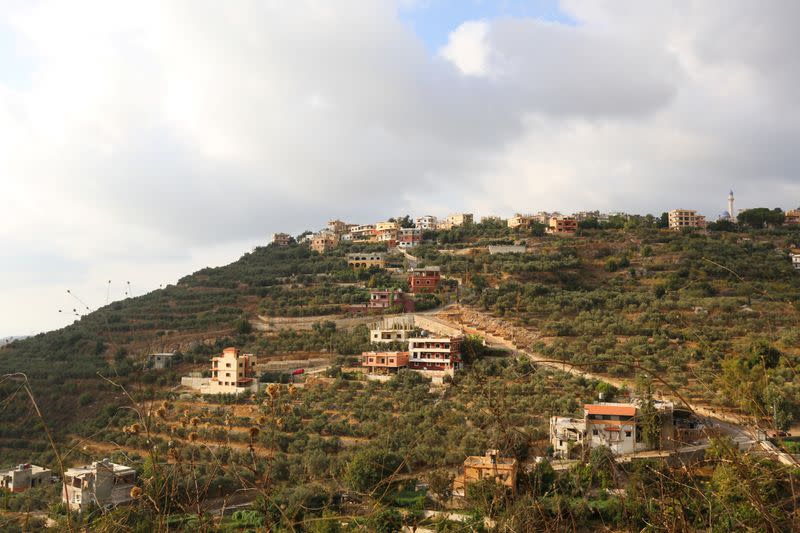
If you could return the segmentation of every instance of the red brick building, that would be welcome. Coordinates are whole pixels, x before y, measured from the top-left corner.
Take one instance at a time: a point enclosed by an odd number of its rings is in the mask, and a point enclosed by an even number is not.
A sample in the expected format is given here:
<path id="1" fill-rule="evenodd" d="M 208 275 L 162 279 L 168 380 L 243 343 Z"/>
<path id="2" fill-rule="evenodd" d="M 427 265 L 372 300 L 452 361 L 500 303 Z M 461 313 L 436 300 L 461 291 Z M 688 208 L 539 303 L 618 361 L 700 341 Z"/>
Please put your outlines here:
<path id="1" fill-rule="evenodd" d="M 430 266 L 432 267 L 416 268 L 410 270 L 409 279 L 409 287 L 411 293 L 432 293 L 436 291 L 441 280 L 441 276 L 440 267 L 436 266 Z"/>

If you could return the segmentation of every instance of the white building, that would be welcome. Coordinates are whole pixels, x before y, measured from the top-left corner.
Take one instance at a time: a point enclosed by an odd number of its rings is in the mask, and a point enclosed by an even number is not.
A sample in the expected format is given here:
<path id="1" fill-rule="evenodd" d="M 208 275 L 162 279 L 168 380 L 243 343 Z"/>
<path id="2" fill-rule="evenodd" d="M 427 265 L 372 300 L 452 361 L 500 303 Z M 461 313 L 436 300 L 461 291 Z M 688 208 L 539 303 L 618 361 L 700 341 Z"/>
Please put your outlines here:
<path id="1" fill-rule="evenodd" d="M 552 416 L 550 422 L 550 439 L 553 450 L 554 456 L 559 457 L 568 457 L 574 447 L 581 446 L 585 443 L 586 433 L 586 423 L 584 419 L 577 419 L 565 417 Z"/>
<path id="2" fill-rule="evenodd" d="M 35 465 L 29 464 L 20 464 L 15 468 L 4 471 L 0 471 L 0 489 L 5 489 L 12 492 L 23 492 L 29 489 L 51 483 L 52 481 L 52 474 L 51 470 Z"/>
<path id="3" fill-rule="evenodd" d="M 164 353 L 154 353 L 148 355 L 148 360 L 152 362 L 152 368 L 157 369 L 164 369 L 171 366 L 173 356 L 175 355 L 174 352 L 168 352 Z"/>
<path id="4" fill-rule="evenodd" d="M 415 223 L 417 228 L 424 231 L 427 230 L 434 230 L 438 229 L 438 221 L 437 217 L 430 215 L 426 215 L 416 219 Z"/>
<path id="5" fill-rule="evenodd" d="M 461 347 L 462 337 L 421 337 L 417 338 L 410 338 L 408 342 L 409 362 L 408 367 L 412 370 L 420 370 L 451 373 L 462 368 L 461 355 Z"/>
<path id="6" fill-rule="evenodd" d="M 412 337 L 417 329 L 414 315 L 405 315 L 397 317 L 388 317 L 370 325 L 370 342 L 376 343 L 405 342 Z"/>
<path id="7" fill-rule="evenodd" d="M 132 500 L 131 490 L 134 486 L 136 475 L 134 468 L 112 463 L 107 459 L 93 462 L 89 465 L 71 468 L 65 472 L 64 489 L 61 500 L 68 505 L 71 510 L 85 511 L 93 504 L 99 507 L 115 506 Z"/>
<path id="8" fill-rule="evenodd" d="M 790 255 L 794 269 L 799 270 L 800 270 L 800 253 L 791 253 Z"/>
<path id="9" fill-rule="evenodd" d="M 673 230 L 680 230 L 684 228 L 706 228 L 706 221 L 705 216 L 699 214 L 694 210 L 680 209 L 677 209 L 669 211 L 668 216 L 669 228 Z"/>
<path id="10" fill-rule="evenodd" d="M 258 391 L 258 383 L 255 370 L 256 358 L 253 354 L 241 354 L 236 347 L 224 348 L 222 356 L 211 358 L 211 376 L 208 386 L 201 388 L 201 394 L 242 394 Z"/>

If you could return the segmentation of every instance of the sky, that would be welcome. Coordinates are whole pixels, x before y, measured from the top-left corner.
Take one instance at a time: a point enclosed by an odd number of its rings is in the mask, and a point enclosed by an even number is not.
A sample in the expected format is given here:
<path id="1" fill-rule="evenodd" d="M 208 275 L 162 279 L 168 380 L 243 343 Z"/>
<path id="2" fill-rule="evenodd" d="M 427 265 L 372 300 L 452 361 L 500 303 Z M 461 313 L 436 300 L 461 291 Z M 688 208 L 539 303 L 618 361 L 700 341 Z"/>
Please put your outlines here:
<path id="1" fill-rule="evenodd" d="M 118 1 L 108 0 L 4 0 L 0 5 L 0 192 L 0 337 L 35 333 L 66 325 L 74 319 L 72 311 L 156 289 L 200 268 L 229 263 L 281 230 L 294 234 L 322 227 L 331 217 L 364 224 L 399 215 L 447 214 L 461 211 L 508 217 L 517 212 L 599 210 L 657 214 L 673 208 L 695 208 L 713 219 L 726 208 L 728 190 L 734 189 L 738 208 L 800 206 L 800 91 L 800 56 L 794 22 L 800 19 L 800 3 L 794 1 L 690 0 L 657 3 L 632 0 L 346 0 Z"/>

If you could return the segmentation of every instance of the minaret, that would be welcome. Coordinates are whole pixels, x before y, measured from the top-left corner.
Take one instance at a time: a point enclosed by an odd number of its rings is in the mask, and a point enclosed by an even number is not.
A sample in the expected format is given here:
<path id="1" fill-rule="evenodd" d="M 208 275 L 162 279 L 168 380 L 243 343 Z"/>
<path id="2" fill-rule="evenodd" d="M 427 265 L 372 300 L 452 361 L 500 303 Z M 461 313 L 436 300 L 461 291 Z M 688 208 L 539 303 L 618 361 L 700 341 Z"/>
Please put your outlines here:
<path id="1" fill-rule="evenodd" d="M 732 189 L 729 193 L 728 202 L 728 211 L 731 222 L 735 220 L 734 209 L 734 195 Z"/>

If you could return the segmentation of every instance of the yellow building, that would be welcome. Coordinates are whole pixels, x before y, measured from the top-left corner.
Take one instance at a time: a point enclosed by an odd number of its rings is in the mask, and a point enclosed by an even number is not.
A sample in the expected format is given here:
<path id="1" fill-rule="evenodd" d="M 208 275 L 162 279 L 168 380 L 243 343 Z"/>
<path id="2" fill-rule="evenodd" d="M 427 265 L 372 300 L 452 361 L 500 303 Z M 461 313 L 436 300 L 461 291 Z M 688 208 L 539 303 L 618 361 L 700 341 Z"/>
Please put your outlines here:
<path id="1" fill-rule="evenodd" d="M 706 228 L 706 221 L 705 216 L 697 214 L 696 210 L 677 209 L 675 210 L 671 210 L 668 214 L 669 228 L 673 230 L 680 230 L 684 228 Z"/>
<path id="2" fill-rule="evenodd" d="M 381 252 L 363 252 L 361 253 L 350 253 L 347 255 L 348 265 L 355 268 L 373 268 L 371 267 L 385 268 L 386 262 L 386 254 Z"/>
<path id="3" fill-rule="evenodd" d="M 469 213 L 459 213 L 448 216 L 446 219 L 446 223 L 450 228 L 454 227 L 473 223 L 473 214 Z"/>
<path id="4" fill-rule="evenodd" d="M 207 387 L 201 387 L 202 394 L 239 394 L 257 391 L 258 384 L 255 371 L 256 357 L 252 354 L 241 354 L 236 347 L 224 348 L 222 356 L 211 358 L 211 378 Z"/>
<path id="5" fill-rule="evenodd" d="M 486 479 L 491 479 L 511 490 L 512 494 L 516 494 L 518 466 L 517 459 L 499 456 L 499 450 L 488 450 L 484 456 L 468 456 L 464 462 L 464 472 L 455 478 L 453 484 L 453 494 L 457 496 L 465 496 L 467 485 Z"/>

